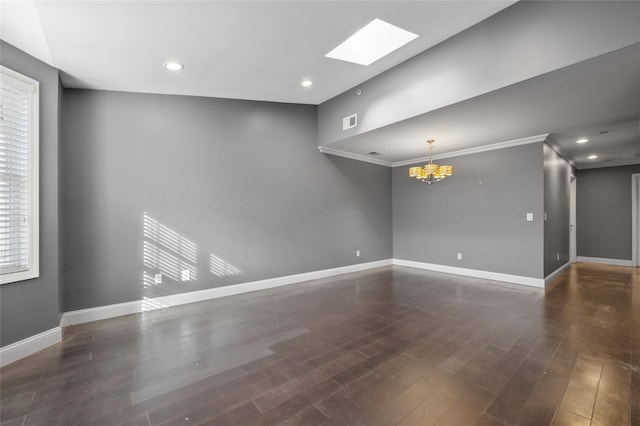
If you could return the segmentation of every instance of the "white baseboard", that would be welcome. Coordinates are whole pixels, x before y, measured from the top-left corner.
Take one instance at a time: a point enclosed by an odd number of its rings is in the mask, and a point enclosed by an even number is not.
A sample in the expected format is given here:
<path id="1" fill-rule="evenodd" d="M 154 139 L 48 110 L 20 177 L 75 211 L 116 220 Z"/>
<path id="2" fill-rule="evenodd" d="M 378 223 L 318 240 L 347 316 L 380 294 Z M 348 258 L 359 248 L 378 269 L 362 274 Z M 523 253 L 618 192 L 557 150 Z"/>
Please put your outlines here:
<path id="1" fill-rule="evenodd" d="M 558 277 L 567 269 L 571 266 L 571 262 L 567 262 L 551 273 L 545 277 L 544 282 L 545 280 L 545 286 L 549 285 L 552 282 Z"/>
<path id="2" fill-rule="evenodd" d="M 262 280 L 239 284 L 190 292 L 154 298 L 147 298 L 140 300 L 67 312 L 63 315 L 61 323 L 62 327 L 125 315 L 185 304 L 203 301 L 248 292 L 272 288 L 312 280 L 392 265 L 392 259 L 382 260 L 317 271 Z"/>
<path id="3" fill-rule="evenodd" d="M 578 256 L 577 259 L 578 262 L 582 262 L 602 264 L 617 266 L 633 266 L 633 260 L 616 259 L 600 258 L 592 257 Z"/>
<path id="4" fill-rule="evenodd" d="M 132 314 L 143 312 L 142 306 L 144 302 L 141 300 L 140 300 L 102 306 L 66 312 L 62 315 L 61 324 L 63 328 L 70 325 L 78 324 L 105 319 Z"/>
<path id="5" fill-rule="evenodd" d="M 358 264 L 335 268 L 268 279 L 228 286 L 134 301 L 67 312 L 63 315 L 60 326 L 7 346 L 0 348 L 0 365 L 6 365 L 61 341 L 63 328 L 67 326 L 163 308 L 218 298 L 243 293 L 293 284 L 318 279 L 392 265 L 404 266 L 454 274 L 543 288 L 545 283 L 544 279 L 513 275 L 477 270 L 396 259 L 388 259 L 379 261 Z"/>
<path id="6" fill-rule="evenodd" d="M 505 282 L 529 286 L 541 288 L 545 287 L 545 280 L 541 278 L 537 278 L 499 273 L 487 271 L 464 268 L 435 264 L 399 259 L 393 259 L 393 264 L 396 265 L 447 273 L 485 279 Z"/>
<path id="7" fill-rule="evenodd" d="M 6 346 L 0 348 L 0 367 L 4 366 L 62 341 L 62 327 L 56 327 L 46 331 Z"/>

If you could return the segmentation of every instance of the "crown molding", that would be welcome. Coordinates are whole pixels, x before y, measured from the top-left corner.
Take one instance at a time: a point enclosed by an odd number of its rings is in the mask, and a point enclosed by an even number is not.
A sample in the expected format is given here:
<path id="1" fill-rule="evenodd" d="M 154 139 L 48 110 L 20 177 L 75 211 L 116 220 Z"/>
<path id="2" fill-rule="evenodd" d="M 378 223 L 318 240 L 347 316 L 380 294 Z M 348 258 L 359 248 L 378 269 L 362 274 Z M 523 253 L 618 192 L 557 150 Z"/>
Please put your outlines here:
<path id="1" fill-rule="evenodd" d="M 383 160 L 378 159 L 363 155 L 339 150 L 322 146 L 317 147 L 321 153 L 328 154 L 341 157 L 370 163 L 387 167 L 391 167 L 393 163 Z"/>
<path id="2" fill-rule="evenodd" d="M 479 153 L 534 143 L 546 141 L 550 134 L 546 133 L 529 137 L 517 139 L 480 146 L 466 149 L 433 155 L 431 159 L 435 160 Z M 429 158 L 428 156 L 410 159 L 396 162 L 392 162 L 374 158 L 368 156 L 340 150 L 324 146 L 317 147 L 321 153 L 342 157 L 388 167 L 396 167 L 409 165 L 421 162 L 426 162 Z M 562 152 L 557 153 L 564 157 Z"/>
<path id="3" fill-rule="evenodd" d="M 577 169 L 576 162 L 575 158 L 567 153 L 557 142 L 553 135 L 549 135 L 546 140 L 547 145 L 552 149 L 573 167 Z"/>
<path id="4" fill-rule="evenodd" d="M 593 169 L 600 168 L 604 168 L 621 166 L 632 165 L 640 164 L 640 158 L 632 158 L 634 159 L 620 160 L 615 160 L 585 165 L 575 166 L 579 170 Z"/>
<path id="5" fill-rule="evenodd" d="M 435 155 L 431 156 L 433 160 L 448 158 L 479 153 L 512 147 L 545 141 L 549 135 L 548 133 L 538 135 L 490 144 L 472 148 L 464 149 Z M 428 161 L 429 157 L 425 156 L 426 157 L 421 157 L 392 163 L 392 167 L 405 166 L 421 162 Z"/>

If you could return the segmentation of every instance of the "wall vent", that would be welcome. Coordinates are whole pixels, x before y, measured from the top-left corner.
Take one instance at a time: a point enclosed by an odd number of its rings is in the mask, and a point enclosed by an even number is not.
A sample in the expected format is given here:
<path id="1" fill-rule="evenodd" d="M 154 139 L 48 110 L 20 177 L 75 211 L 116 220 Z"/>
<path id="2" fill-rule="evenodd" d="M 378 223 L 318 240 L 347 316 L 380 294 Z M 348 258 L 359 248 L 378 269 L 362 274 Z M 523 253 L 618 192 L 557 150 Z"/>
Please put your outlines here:
<path id="1" fill-rule="evenodd" d="M 357 126 L 357 114 L 354 114 L 343 118 L 343 131 L 346 130 L 350 129 Z"/>

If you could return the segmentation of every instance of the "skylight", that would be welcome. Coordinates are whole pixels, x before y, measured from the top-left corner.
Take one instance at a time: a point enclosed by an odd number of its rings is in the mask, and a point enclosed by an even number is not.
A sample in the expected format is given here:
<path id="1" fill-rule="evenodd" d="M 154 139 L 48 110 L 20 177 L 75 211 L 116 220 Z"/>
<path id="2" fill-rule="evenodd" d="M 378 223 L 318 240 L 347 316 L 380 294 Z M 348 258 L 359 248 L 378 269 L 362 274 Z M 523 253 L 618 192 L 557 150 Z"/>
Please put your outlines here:
<path id="1" fill-rule="evenodd" d="M 326 55 L 325 56 L 331 58 L 363 65 L 367 66 L 392 52 L 418 37 L 417 35 L 388 23 L 379 19 L 375 19 L 346 40 Z"/>

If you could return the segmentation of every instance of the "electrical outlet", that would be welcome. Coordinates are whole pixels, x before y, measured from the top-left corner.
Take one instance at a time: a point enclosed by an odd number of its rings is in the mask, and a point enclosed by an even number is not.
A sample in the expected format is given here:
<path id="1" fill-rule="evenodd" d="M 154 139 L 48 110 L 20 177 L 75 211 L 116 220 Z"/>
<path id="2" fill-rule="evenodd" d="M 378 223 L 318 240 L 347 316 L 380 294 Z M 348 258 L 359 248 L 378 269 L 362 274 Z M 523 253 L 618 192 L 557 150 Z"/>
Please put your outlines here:
<path id="1" fill-rule="evenodd" d="M 154 280 L 155 284 L 161 284 L 163 280 L 163 278 L 162 273 L 157 273 L 156 275 L 155 273 Z"/>
<path id="2" fill-rule="evenodd" d="M 462 260 L 462 253 L 458 252 L 460 253 L 457 253 L 457 260 Z"/>
<path id="3" fill-rule="evenodd" d="M 533 213 L 527 213 L 526 216 L 526 220 L 528 221 L 532 221 L 534 220 Z"/>
<path id="4" fill-rule="evenodd" d="M 356 250 L 356 256 L 359 257 L 360 257 L 360 250 Z"/>
<path id="5" fill-rule="evenodd" d="M 190 270 L 182 270 L 181 275 L 181 281 L 189 281 L 190 279 Z"/>

